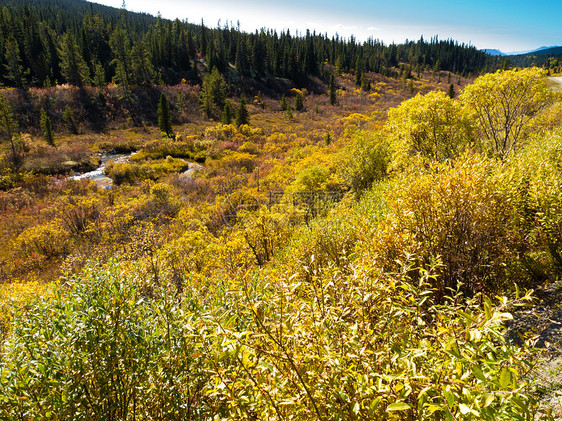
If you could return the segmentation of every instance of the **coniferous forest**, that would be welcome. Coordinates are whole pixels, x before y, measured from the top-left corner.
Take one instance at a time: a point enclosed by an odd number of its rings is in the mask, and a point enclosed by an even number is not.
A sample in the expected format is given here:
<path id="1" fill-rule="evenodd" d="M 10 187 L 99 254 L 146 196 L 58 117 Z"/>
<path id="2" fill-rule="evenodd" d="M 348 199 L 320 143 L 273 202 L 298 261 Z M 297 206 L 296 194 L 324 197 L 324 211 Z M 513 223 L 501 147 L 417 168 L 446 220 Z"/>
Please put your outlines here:
<path id="1" fill-rule="evenodd" d="M 562 294 L 562 96 L 553 74 L 559 71 L 556 59 L 513 61 L 488 55 L 472 46 L 433 38 L 388 45 L 373 39 L 365 42 L 310 32 L 240 31 L 237 24 L 175 21 L 76 0 L 3 0 L 0 11 L 0 419 L 13 420 L 511 420 L 553 420 L 562 417 L 559 395 L 562 361 L 559 304 Z"/>
<path id="2" fill-rule="evenodd" d="M 461 45 L 451 40 L 443 41 L 432 39 L 387 46 L 376 40 L 361 43 L 353 39 L 342 39 L 314 33 L 299 34 L 279 33 L 265 29 L 251 33 L 241 33 L 231 21 L 215 29 L 203 23 L 189 23 L 179 20 L 171 21 L 143 14 L 131 13 L 83 1 L 67 0 L 8 1 L 3 2 L 0 18 L 0 65 L 5 69 L 1 82 L 7 86 L 50 86 L 56 83 L 68 83 L 79 86 L 90 85 L 100 86 L 113 80 L 124 86 L 151 86 L 161 84 L 175 85 L 183 79 L 193 83 L 200 82 L 196 66 L 205 60 L 205 66 L 209 71 L 215 66 L 222 74 L 232 66 L 240 76 L 259 79 L 269 75 L 302 83 L 308 76 L 322 75 L 326 64 L 336 67 L 337 71 L 346 72 L 352 69 L 392 76 L 401 63 L 408 73 L 436 69 L 469 76 L 497 68 L 496 60 L 471 46 Z"/>

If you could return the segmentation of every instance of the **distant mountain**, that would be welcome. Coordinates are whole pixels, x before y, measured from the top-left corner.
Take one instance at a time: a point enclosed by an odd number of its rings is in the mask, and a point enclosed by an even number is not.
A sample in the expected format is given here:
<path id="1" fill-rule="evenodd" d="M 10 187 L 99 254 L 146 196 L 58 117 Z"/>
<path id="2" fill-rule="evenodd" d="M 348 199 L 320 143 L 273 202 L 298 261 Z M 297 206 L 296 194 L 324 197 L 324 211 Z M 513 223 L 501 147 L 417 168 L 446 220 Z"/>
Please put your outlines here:
<path id="1" fill-rule="evenodd" d="M 543 55 L 558 55 L 562 54 L 562 47 L 560 46 L 555 46 L 553 47 L 541 47 L 541 48 L 526 54 Z"/>
<path id="2" fill-rule="evenodd" d="M 551 46 L 549 47 L 543 46 L 533 50 L 519 51 L 514 51 L 506 53 L 504 54 L 507 55 L 511 56 L 522 55 L 549 55 L 560 54 L 560 52 L 553 51 L 559 49 L 560 50 L 562 47 L 556 46 Z"/>
<path id="3" fill-rule="evenodd" d="M 558 46 L 553 46 L 545 47 L 547 46 L 543 46 L 539 48 L 536 48 L 538 49 L 532 51 L 532 53 L 536 53 L 540 52 L 544 50 L 554 49 L 557 48 L 561 48 Z"/>
<path id="4" fill-rule="evenodd" d="M 558 46 L 543 46 L 533 50 L 514 51 L 506 52 L 505 53 L 497 49 L 487 49 L 481 50 L 488 54 L 494 56 L 509 56 L 532 55 L 555 55 L 562 54 L 562 47 Z"/>
<path id="5" fill-rule="evenodd" d="M 484 49 L 483 51 L 490 55 L 495 56 L 504 56 L 505 54 L 499 50 L 495 49 Z"/>

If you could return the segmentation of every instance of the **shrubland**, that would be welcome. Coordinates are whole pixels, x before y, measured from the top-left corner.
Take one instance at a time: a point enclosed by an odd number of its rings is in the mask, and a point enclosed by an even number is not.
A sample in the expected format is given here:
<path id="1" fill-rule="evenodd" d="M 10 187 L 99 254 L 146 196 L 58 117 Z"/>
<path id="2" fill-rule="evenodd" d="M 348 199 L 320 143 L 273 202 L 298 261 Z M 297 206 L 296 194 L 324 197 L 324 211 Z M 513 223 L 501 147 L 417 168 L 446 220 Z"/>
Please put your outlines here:
<path id="1" fill-rule="evenodd" d="M 2 337 L 0 368 L 1 416 L 23 419 L 444 419 L 549 419 L 548 410 L 540 409 L 531 376 L 538 359 L 533 336 L 523 331 L 517 344 L 505 336 L 505 324 L 516 309 L 532 305 L 532 289 L 559 279 L 562 262 L 562 221 L 560 217 L 562 150 L 559 99 L 548 92 L 540 69 L 500 72 L 477 79 L 454 99 L 430 88 L 432 77 L 411 81 L 423 94 L 413 96 L 407 87 L 376 76 L 369 92 L 354 88 L 352 75 L 338 76 L 338 106 L 330 106 L 328 95 L 301 91 L 304 109 L 287 114 L 270 97 L 249 102 L 250 125 L 219 124 L 210 121 L 174 127 L 175 139 L 160 137 L 152 130 L 116 132 L 115 138 L 92 137 L 91 151 L 105 143 L 138 145 L 128 163 L 109 163 L 107 173 L 116 183 L 111 190 L 98 189 L 93 183 L 33 174 L 6 168 L 4 176 L 11 180 L 0 194 L 0 210 L 3 214 L 0 302 Z M 502 148 L 478 113 L 483 103 L 497 116 L 493 128 L 511 126 L 513 120 L 500 121 L 502 103 L 488 100 L 490 95 L 518 94 L 517 88 L 534 95 L 519 95 L 523 112 L 516 118 L 517 134 L 505 134 L 510 146 Z M 199 172 L 184 172 L 196 158 L 206 158 Z M 286 103 L 292 103 L 295 92 L 288 91 Z"/>

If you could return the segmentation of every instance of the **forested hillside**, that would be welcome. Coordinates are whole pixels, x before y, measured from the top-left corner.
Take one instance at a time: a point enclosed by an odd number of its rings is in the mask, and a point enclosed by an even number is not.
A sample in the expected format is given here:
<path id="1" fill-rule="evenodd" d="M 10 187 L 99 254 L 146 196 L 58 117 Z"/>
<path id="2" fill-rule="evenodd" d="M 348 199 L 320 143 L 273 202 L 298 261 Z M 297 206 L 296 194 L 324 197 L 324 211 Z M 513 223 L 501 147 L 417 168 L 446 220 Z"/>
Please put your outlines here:
<path id="1" fill-rule="evenodd" d="M 418 73 L 428 69 L 444 70 L 465 76 L 491 70 L 497 66 L 496 58 L 491 57 L 471 46 L 461 45 L 451 40 L 441 41 L 434 39 L 387 46 L 376 40 L 361 43 L 353 39 L 329 38 L 323 34 L 309 33 L 296 35 L 285 32 L 279 33 L 265 29 L 254 33 L 242 33 L 231 22 L 216 28 L 178 20 L 172 21 L 94 4 L 79 0 L 56 0 L 34 1 L 7 0 L 3 2 L 0 12 L 0 67 L 5 68 L 0 81 L 7 86 L 50 86 L 56 83 L 69 83 L 80 86 L 93 84 L 99 86 L 114 80 L 121 85 L 151 86 L 157 84 L 176 84 L 183 79 L 196 83 L 206 67 L 209 72 L 214 66 L 222 73 L 233 67 L 240 76 L 260 79 L 268 75 L 301 82 L 309 75 L 323 75 L 324 64 L 335 66 L 337 71 L 375 72 L 385 75 L 394 75 L 399 64 L 406 68 L 401 71 Z M 197 65 L 202 63 L 205 67 L 197 69 Z"/>
<path id="2" fill-rule="evenodd" d="M 550 420 L 562 415 L 562 408 L 550 399 L 560 388 L 560 343 L 543 332 L 552 322 L 537 315 L 533 291 L 548 286 L 559 293 L 562 270 L 562 104 L 560 95 L 548 89 L 546 69 L 496 70 L 497 60 L 471 47 L 436 39 L 386 46 L 376 40 L 363 43 L 311 33 L 293 35 L 263 30 L 249 35 L 229 26 L 217 28 L 137 14 L 78 1 L 53 0 L 21 2 L 6 0 L 0 12 L 2 83 L 0 98 L 0 419 L 36 420 L 186 420 Z M 514 316 L 534 320 L 530 329 L 512 320 Z M 536 349 L 539 342 L 554 342 L 548 353 Z"/>

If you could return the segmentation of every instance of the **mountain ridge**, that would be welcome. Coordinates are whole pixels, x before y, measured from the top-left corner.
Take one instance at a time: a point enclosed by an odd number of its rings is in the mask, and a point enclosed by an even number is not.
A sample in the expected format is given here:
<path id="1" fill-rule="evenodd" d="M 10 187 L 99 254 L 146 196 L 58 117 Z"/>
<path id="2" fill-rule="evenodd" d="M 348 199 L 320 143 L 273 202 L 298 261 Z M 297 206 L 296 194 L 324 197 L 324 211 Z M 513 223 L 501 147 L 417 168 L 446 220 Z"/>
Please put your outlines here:
<path id="1" fill-rule="evenodd" d="M 535 54 L 545 55 L 556 54 L 562 54 L 562 46 L 542 46 L 535 49 L 531 50 L 516 51 L 504 52 L 498 49 L 483 49 L 483 51 L 493 56 L 519 56 Z"/>

